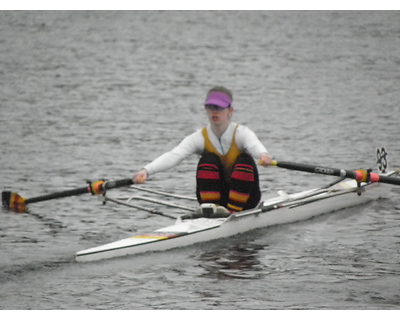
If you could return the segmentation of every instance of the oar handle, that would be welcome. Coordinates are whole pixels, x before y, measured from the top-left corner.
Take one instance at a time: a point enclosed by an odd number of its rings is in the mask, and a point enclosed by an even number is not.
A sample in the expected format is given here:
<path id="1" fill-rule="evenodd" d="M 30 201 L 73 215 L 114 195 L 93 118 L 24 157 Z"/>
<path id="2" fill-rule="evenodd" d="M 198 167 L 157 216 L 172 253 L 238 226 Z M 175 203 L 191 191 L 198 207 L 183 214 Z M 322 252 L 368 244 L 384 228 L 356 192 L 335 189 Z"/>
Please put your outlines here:
<path id="1" fill-rule="evenodd" d="M 400 185 L 400 179 L 398 178 L 386 176 L 379 175 L 379 182 L 391 184 L 398 185 Z"/>
<path id="2" fill-rule="evenodd" d="M 131 185 L 134 183 L 131 178 L 128 178 L 119 180 L 111 181 L 105 181 L 102 186 L 103 191 L 109 190 L 109 189 L 122 187 Z"/>

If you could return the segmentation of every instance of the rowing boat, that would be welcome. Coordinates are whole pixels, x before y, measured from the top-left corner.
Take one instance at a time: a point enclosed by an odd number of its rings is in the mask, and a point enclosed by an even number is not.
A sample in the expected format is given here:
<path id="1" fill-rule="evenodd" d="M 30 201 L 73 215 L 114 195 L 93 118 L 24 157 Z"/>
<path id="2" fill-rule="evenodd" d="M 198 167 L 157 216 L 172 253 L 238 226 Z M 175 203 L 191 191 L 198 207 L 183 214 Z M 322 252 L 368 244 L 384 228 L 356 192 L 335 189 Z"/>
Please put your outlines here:
<path id="1" fill-rule="evenodd" d="M 320 188 L 287 195 L 285 191 L 278 191 L 278 196 L 261 201 L 259 205 L 253 209 L 231 214 L 225 208 L 210 204 L 203 204 L 197 208 L 188 207 L 156 199 L 138 196 L 130 196 L 126 198 L 114 198 L 105 194 L 108 190 L 128 186 L 135 189 L 141 189 L 137 186 L 133 186 L 132 178 L 110 181 L 101 180 L 93 182 L 89 181 L 86 187 L 66 190 L 26 199 L 16 193 L 9 191 L 2 191 L 2 203 L 4 208 L 17 213 L 29 213 L 27 205 L 43 201 L 86 194 L 100 195 L 104 204 L 109 201 L 168 217 L 176 220 L 174 224 L 148 233 L 141 233 L 125 239 L 77 252 L 74 259 L 78 262 L 87 262 L 155 251 L 162 251 L 217 239 L 225 238 L 269 226 L 296 222 L 327 213 L 362 204 L 378 198 L 386 193 L 384 186 L 388 184 L 400 185 L 400 178 L 396 177 L 398 171 L 387 171 L 386 149 L 382 148 L 377 150 L 377 161 L 379 173 L 374 173 L 369 170 L 348 170 L 289 162 L 273 161 L 271 165 L 287 169 L 326 175 L 337 176 L 338 180 Z M 184 214 L 177 216 L 172 216 L 156 210 L 132 204 L 133 200 L 140 200 L 152 202 L 177 208 L 182 211 L 188 210 L 191 214 Z M 142 190 L 169 197 L 188 200 L 197 200 L 192 197 L 175 195 L 153 190 L 146 190 Z"/>
<path id="2" fill-rule="evenodd" d="M 251 231 L 260 228 L 281 224 L 291 223 L 312 218 L 316 216 L 362 204 L 383 196 L 386 192 L 383 183 L 362 182 L 352 179 L 346 178 L 346 174 L 340 173 L 341 179 L 328 186 L 292 194 L 288 194 L 283 191 L 278 191 L 278 196 L 262 201 L 257 208 L 227 215 L 218 214 L 220 208 L 210 204 L 204 204 L 198 208 L 195 214 L 187 214 L 183 216 L 178 216 L 174 224 L 148 233 L 141 233 L 125 239 L 85 250 L 80 251 L 75 254 L 75 260 L 80 263 L 126 256 L 148 252 L 163 251 L 228 237 Z M 384 181 L 396 181 L 396 171 L 389 171 L 378 176 Z M 110 198 L 106 198 L 112 201 L 123 204 L 121 200 Z M 327 170 L 322 173 L 326 174 Z"/>

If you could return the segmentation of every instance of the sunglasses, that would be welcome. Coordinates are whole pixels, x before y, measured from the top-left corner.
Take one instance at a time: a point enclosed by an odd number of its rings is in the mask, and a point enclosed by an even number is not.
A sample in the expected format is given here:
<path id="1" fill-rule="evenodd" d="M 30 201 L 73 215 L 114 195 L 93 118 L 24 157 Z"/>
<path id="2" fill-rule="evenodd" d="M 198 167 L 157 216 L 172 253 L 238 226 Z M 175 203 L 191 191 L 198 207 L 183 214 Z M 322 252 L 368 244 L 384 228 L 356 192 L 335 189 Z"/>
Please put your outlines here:
<path id="1" fill-rule="evenodd" d="M 225 109 L 226 109 L 228 108 L 223 108 L 216 105 L 205 105 L 205 108 L 209 110 L 216 111 L 221 111 Z M 230 107 L 229 105 L 228 109 Z"/>

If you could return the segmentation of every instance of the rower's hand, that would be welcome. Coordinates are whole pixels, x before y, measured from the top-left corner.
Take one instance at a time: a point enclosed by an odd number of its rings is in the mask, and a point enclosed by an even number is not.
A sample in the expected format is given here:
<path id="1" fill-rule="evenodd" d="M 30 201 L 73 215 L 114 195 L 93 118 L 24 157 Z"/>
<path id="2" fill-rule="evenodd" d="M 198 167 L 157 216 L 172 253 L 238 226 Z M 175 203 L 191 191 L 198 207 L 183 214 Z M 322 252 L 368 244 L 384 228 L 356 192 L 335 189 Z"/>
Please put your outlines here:
<path id="1" fill-rule="evenodd" d="M 266 167 L 272 164 L 273 160 L 269 155 L 263 153 L 258 161 L 258 164 L 263 166 Z"/>
<path id="2" fill-rule="evenodd" d="M 140 170 L 142 171 L 137 172 L 134 176 L 132 180 L 135 184 L 140 184 L 144 183 L 147 179 L 148 175 L 147 171 L 144 169 Z"/>

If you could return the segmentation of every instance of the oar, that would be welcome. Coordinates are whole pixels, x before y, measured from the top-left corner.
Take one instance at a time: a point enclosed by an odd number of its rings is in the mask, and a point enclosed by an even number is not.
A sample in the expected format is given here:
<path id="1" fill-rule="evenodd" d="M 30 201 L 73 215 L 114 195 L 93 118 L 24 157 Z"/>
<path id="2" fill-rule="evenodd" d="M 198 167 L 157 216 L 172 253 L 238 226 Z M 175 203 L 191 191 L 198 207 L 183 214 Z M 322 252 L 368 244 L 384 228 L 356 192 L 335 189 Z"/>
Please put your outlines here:
<path id="1" fill-rule="evenodd" d="M 282 161 L 276 161 L 274 160 L 271 165 L 286 169 L 320 174 L 327 175 L 343 177 L 354 179 L 359 182 L 379 182 L 397 185 L 400 185 L 400 179 L 395 177 L 385 176 L 374 173 L 364 170 L 357 170 L 353 171 L 349 170 L 333 168 L 323 166 L 297 163 Z"/>
<path id="2" fill-rule="evenodd" d="M 13 211 L 18 212 L 26 212 L 28 203 L 33 203 L 55 199 L 67 197 L 71 196 L 75 196 L 88 193 L 95 194 L 102 194 L 106 192 L 106 190 L 130 185 L 133 184 L 132 179 L 121 179 L 123 180 L 107 181 L 98 181 L 91 183 L 86 187 L 57 192 L 41 196 L 26 199 L 22 197 L 18 194 L 13 192 L 7 191 L 2 191 L 2 203 L 4 207 Z"/>

